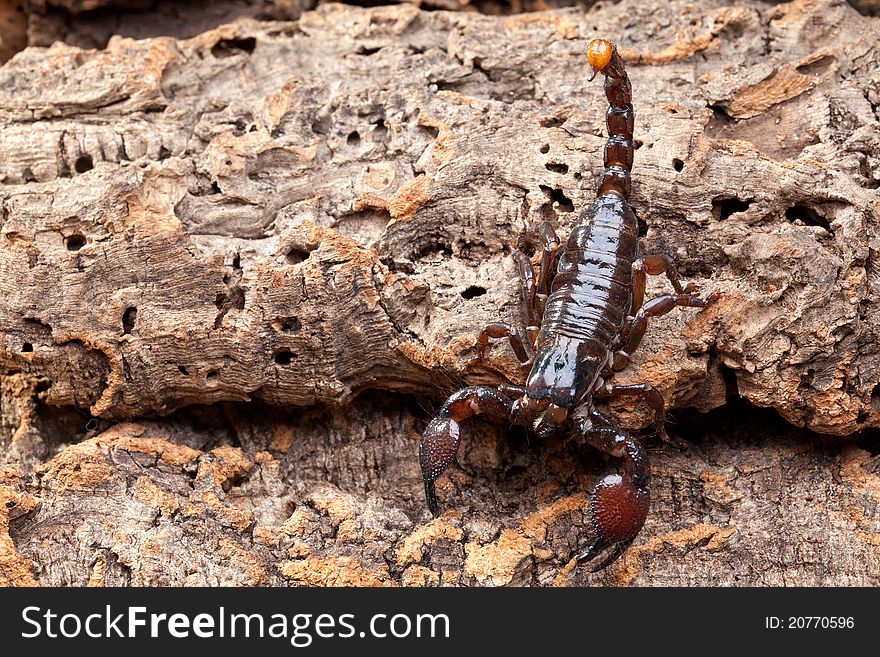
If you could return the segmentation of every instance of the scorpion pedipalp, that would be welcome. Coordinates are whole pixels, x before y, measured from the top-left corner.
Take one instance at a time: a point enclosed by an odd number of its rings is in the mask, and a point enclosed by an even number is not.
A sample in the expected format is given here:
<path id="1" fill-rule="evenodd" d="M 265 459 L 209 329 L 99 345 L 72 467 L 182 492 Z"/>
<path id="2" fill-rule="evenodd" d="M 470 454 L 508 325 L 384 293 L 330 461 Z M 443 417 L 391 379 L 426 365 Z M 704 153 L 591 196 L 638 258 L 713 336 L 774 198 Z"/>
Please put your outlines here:
<path id="1" fill-rule="evenodd" d="M 608 556 L 593 566 L 592 571 L 601 570 L 611 563 L 627 549 L 641 529 L 647 516 L 650 498 L 649 494 L 650 468 L 646 453 L 640 442 L 621 429 L 610 427 L 593 427 L 582 417 L 575 417 L 575 426 L 582 439 L 598 450 L 621 459 L 623 463 L 621 474 L 608 475 L 596 485 L 590 498 L 589 513 L 596 537 L 591 546 L 577 557 L 579 562 L 593 561 L 605 548 L 610 548 Z"/>
<path id="2" fill-rule="evenodd" d="M 485 386 L 473 386 L 458 391 L 449 398 L 422 434 L 419 447 L 419 458 L 425 489 L 427 506 L 435 518 L 439 513 L 435 490 L 435 481 L 444 470 L 455 461 L 460 443 L 460 422 L 474 415 L 483 414 L 506 419 L 516 420 L 514 400 L 496 388 Z"/>

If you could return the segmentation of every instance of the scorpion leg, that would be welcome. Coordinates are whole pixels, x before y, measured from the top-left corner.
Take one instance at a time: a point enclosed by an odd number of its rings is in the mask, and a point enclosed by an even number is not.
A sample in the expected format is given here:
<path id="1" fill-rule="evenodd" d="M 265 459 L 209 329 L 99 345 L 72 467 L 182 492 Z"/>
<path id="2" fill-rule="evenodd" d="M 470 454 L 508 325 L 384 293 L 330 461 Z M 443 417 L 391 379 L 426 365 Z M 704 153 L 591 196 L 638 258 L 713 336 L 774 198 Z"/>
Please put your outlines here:
<path id="1" fill-rule="evenodd" d="M 523 364 L 529 363 L 533 357 L 529 352 L 531 348 L 527 351 L 526 346 L 521 337 L 517 332 L 510 324 L 502 322 L 499 322 L 490 324 L 483 329 L 479 335 L 477 342 L 477 352 L 475 357 L 469 360 L 466 364 L 467 368 L 478 364 L 485 359 L 489 338 L 499 339 L 507 338 L 519 361 Z"/>
<path id="2" fill-rule="evenodd" d="M 672 260 L 666 256 L 660 255 L 646 255 L 641 257 L 642 267 L 647 274 L 654 275 L 658 275 L 665 274 L 668 279 L 672 284 L 676 294 L 689 294 L 696 291 L 696 285 L 692 282 L 685 287 L 681 285 L 680 278 Z"/>
<path id="3" fill-rule="evenodd" d="M 628 345 L 629 340 L 636 314 L 640 311 L 643 305 L 646 286 L 646 272 L 644 263 L 642 259 L 638 259 L 632 264 L 631 305 L 630 314 L 627 318 L 615 344 L 619 348 L 614 351 L 611 367 L 611 371 L 620 371 L 626 368 L 629 362 L 631 353 L 624 350 L 620 345 Z"/>
<path id="4" fill-rule="evenodd" d="M 540 326 L 540 322 L 551 278 L 552 267 L 559 244 L 559 239 L 552 226 L 546 221 L 541 221 L 534 227 L 528 225 L 518 239 L 518 245 L 531 248 L 540 253 L 538 265 L 534 265 L 525 252 L 519 249 L 513 251 L 513 257 L 519 269 L 522 282 L 522 297 L 527 319 L 526 332 L 528 348 L 519 333 L 510 324 L 502 322 L 492 323 L 485 327 L 477 339 L 477 355 L 466 363 L 469 368 L 484 360 L 490 338 L 497 339 L 507 338 L 521 364 L 529 364 L 534 356 L 534 345 Z"/>
<path id="5" fill-rule="evenodd" d="M 495 388 L 486 386 L 475 386 L 462 389 L 450 396 L 435 418 L 428 425 L 421 438 L 419 448 L 419 457 L 424 484 L 427 505 L 434 516 L 440 515 L 435 494 L 435 482 L 438 477 L 455 459 L 460 443 L 460 422 L 476 414 L 485 414 L 517 422 L 514 400 L 508 394 L 523 394 L 523 390 L 514 386 L 505 386 L 503 392 Z"/>
<path id="6" fill-rule="evenodd" d="M 649 492 L 650 468 L 646 452 L 640 442 L 622 430 L 610 427 L 594 427 L 584 418 L 575 418 L 576 426 L 585 441 L 602 452 L 623 460 L 622 473 L 605 476 L 596 486 L 590 499 L 590 519 L 596 533 L 596 538 L 589 548 L 577 557 L 579 562 L 593 560 L 603 549 L 610 548 L 608 555 L 592 567 L 593 572 L 604 569 L 620 556 L 632 543 L 644 524 L 649 506 Z"/>
<path id="7" fill-rule="evenodd" d="M 531 261 L 524 251 L 514 250 L 512 255 L 519 269 L 521 284 L 521 299 L 523 311 L 523 315 L 526 319 L 525 324 L 526 336 L 533 351 L 540 328 L 540 316 L 535 299 L 537 287 L 537 276 Z"/>
<path id="8" fill-rule="evenodd" d="M 623 332 L 623 347 L 615 352 L 612 365 L 612 371 L 618 371 L 625 369 L 628 365 L 632 354 L 639 345 L 646 331 L 648 320 L 652 317 L 661 316 L 668 313 L 677 306 L 703 308 L 707 307 L 721 295 L 717 292 L 713 292 L 706 299 L 685 293 L 673 295 L 662 295 L 651 300 L 639 308 L 637 312 Z M 692 289 L 690 285 L 685 290 Z"/>
<path id="9" fill-rule="evenodd" d="M 555 257 L 560 245 L 560 241 L 552 225 L 547 220 L 542 220 L 536 224 L 528 223 L 522 233 L 518 236 L 517 245 L 519 252 L 525 247 L 538 254 L 538 261 L 534 266 L 526 256 L 531 275 L 525 272 L 525 268 L 521 263 L 521 269 L 524 273 L 524 281 L 528 281 L 527 286 L 524 282 L 524 301 L 527 313 L 529 326 L 539 327 L 543 313 L 543 309 L 554 273 Z"/>
<path id="10" fill-rule="evenodd" d="M 619 344 L 625 345 L 614 354 L 613 371 L 619 371 L 627 367 L 632 353 L 638 346 L 644 334 L 648 318 L 668 313 L 674 306 L 697 307 L 706 307 L 720 296 L 717 292 L 711 294 L 705 300 L 690 295 L 697 290 L 693 281 L 683 288 L 678 273 L 673 263 L 668 257 L 660 255 L 646 255 L 635 261 L 632 268 L 632 313 L 622 331 Z M 649 302 L 649 306 L 641 315 L 646 285 L 647 274 L 654 275 L 666 274 L 677 295 L 664 295 Z M 677 300 L 670 305 L 669 298 Z"/>

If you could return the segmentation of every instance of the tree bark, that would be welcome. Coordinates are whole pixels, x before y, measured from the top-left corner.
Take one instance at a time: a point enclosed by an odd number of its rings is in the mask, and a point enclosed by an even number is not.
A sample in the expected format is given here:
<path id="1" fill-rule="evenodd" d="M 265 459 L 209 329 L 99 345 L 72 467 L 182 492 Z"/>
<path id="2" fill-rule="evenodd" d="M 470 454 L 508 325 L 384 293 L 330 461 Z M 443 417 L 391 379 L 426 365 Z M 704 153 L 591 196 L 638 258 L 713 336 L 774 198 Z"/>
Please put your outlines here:
<path id="1" fill-rule="evenodd" d="M 291 22 L 241 19 L 186 39 L 112 37 L 102 51 L 57 44 L 20 52 L 0 70 L 0 447 L 0 582 L 15 584 L 595 585 L 870 585 L 880 583 L 879 445 L 880 215 L 880 21 L 833 0 L 800 0 L 789 3 L 634 3 L 501 16 L 422 10 L 408 4 L 367 9 L 325 4 Z M 466 370 L 477 332 L 490 321 L 522 322 L 512 247 L 525 219 L 549 218 L 563 235 L 595 195 L 605 137 L 603 85 L 586 83 L 585 45 L 596 35 L 617 41 L 633 82 L 637 145 L 632 204 L 644 229 L 644 252 L 670 255 L 685 279 L 722 296 L 707 310 L 680 310 L 653 321 L 631 367 L 614 382 L 655 384 L 674 412 L 673 445 L 646 436 L 653 469 L 650 518 L 628 555 L 602 573 L 590 574 L 573 560 L 594 539 L 586 504 L 593 483 L 617 466 L 562 435 L 545 441 L 488 421 L 468 422 L 459 464 L 440 479 L 441 517 L 432 521 L 424 507 L 416 451 L 420 432 L 447 394 L 468 383 L 522 382 L 524 374 L 506 344 L 494 344 L 484 367 Z M 649 409 L 616 403 L 611 410 L 633 433 L 650 423 Z M 667 292 L 667 280 L 651 280 L 649 295 Z"/>

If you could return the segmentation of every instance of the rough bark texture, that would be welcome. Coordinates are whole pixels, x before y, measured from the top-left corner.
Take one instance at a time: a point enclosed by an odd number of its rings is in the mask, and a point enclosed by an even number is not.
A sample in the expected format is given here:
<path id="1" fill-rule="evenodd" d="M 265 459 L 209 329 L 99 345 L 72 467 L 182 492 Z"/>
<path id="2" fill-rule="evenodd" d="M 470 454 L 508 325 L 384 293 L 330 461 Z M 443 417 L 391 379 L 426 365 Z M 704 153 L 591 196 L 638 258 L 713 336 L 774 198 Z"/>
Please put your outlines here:
<path id="1" fill-rule="evenodd" d="M 240 20 L 185 40 L 112 38 L 99 52 L 62 44 L 20 52 L 0 70 L 0 447 L 0 581 L 22 584 L 880 584 L 880 520 L 876 427 L 880 426 L 880 275 L 877 258 L 880 241 L 880 21 L 831 0 L 789 2 L 620 4 L 501 17 L 420 9 L 408 4 L 366 9 L 324 4 L 291 22 Z M 587 84 L 582 53 L 590 37 L 615 38 L 629 64 L 635 95 L 637 140 L 633 204 L 645 228 L 644 250 L 673 256 L 685 278 L 723 295 L 710 309 L 675 312 L 653 322 L 631 368 L 615 381 L 654 383 L 677 413 L 683 447 L 649 442 L 654 474 L 649 522 L 626 558 L 596 576 L 571 561 L 592 539 L 584 494 L 614 465 L 561 436 L 544 442 L 488 422 L 470 422 L 458 467 L 440 479 L 442 518 L 428 520 L 415 455 L 420 430 L 444 396 L 466 382 L 520 381 L 523 375 L 506 345 L 494 345 L 486 369 L 463 370 L 480 327 L 499 319 L 519 322 L 518 283 L 509 250 L 526 216 L 550 217 L 564 235 L 579 209 L 593 199 L 605 136 L 602 84 Z M 614 411 L 634 431 L 650 419 L 644 408 L 619 406 Z"/>

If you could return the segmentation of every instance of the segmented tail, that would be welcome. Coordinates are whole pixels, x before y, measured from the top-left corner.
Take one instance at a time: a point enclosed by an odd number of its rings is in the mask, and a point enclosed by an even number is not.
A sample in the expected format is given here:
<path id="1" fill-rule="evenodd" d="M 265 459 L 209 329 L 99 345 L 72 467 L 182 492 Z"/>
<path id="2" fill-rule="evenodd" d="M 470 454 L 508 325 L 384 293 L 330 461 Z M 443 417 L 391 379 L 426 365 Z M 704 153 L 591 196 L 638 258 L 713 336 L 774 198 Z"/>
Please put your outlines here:
<path id="1" fill-rule="evenodd" d="M 588 62 L 593 70 L 592 80 L 598 72 L 605 76 L 604 86 L 609 105 L 606 114 L 608 137 L 604 152 L 604 170 L 598 190 L 599 196 L 612 192 L 619 194 L 625 199 L 629 198 L 631 183 L 630 173 L 632 168 L 634 149 L 633 142 L 634 116 L 632 101 L 631 85 L 622 59 L 618 53 L 615 45 L 605 39 L 596 39 L 590 42 L 587 51 Z"/>

